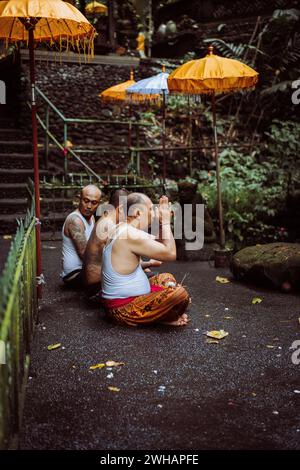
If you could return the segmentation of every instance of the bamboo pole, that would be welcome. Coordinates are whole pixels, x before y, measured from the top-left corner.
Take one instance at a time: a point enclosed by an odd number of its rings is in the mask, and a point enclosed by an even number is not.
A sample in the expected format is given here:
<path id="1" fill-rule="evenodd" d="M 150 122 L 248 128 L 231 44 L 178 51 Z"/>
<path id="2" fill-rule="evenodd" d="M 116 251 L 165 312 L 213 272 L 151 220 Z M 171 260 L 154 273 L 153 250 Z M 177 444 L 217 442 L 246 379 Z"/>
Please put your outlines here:
<path id="1" fill-rule="evenodd" d="M 216 168 L 217 190 L 217 202 L 219 221 L 220 243 L 221 248 L 225 248 L 225 236 L 223 224 L 223 209 L 222 205 L 221 184 L 220 165 L 218 151 L 218 139 L 217 134 L 216 115 L 215 96 L 215 92 L 213 92 L 212 97 L 213 124 L 214 136 L 214 142 L 215 158 Z"/>
<path id="2" fill-rule="evenodd" d="M 30 68 L 31 101 L 32 132 L 33 157 L 34 167 L 34 176 L 35 198 L 36 231 L 36 244 L 37 266 L 37 293 L 39 300 L 42 296 L 42 285 L 41 283 L 42 277 L 41 242 L 41 224 L 40 219 L 41 215 L 40 206 L 39 171 L 38 144 L 37 121 L 37 115 L 35 92 L 35 71 L 34 48 L 34 33 L 35 25 L 31 23 L 26 22 L 29 36 L 29 46 Z"/>

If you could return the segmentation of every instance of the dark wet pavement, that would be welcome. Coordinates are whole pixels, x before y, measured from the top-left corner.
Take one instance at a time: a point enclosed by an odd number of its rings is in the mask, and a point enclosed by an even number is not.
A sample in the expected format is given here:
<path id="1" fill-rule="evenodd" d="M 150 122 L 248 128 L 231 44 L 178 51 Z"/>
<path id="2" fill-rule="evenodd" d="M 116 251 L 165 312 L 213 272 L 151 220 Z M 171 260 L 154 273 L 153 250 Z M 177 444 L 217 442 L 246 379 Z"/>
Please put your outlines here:
<path id="1" fill-rule="evenodd" d="M 172 272 L 180 282 L 187 273 L 184 283 L 191 295 L 193 303 L 190 310 L 191 323 L 183 329 L 166 327 L 130 328 L 108 323 L 97 306 L 87 306 L 83 294 L 61 289 L 59 280 L 60 242 L 43 242 L 44 270 L 47 282 L 38 325 L 32 347 L 31 368 L 20 445 L 20 449 L 97 449 L 101 450 L 126 449 L 162 450 L 239 449 L 300 449 L 300 366 L 292 363 L 292 343 L 300 338 L 300 308 L 299 295 L 287 294 L 240 284 L 234 281 L 227 270 L 216 270 L 204 262 L 165 264 L 161 270 Z M 206 330 L 224 329 L 230 334 L 217 344 L 207 343 Z M 88 367 L 108 360 L 123 361 L 125 365 L 111 370 L 101 369 L 91 371 Z M 229 277 L 230 283 L 221 285 L 215 281 L 216 275 Z M 48 352 L 47 345 L 61 343 L 62 347 Z M 257 296 L 263 299 L 260 304 L 252 305 L 252 298 Z M 120 392 L 108 391 L 108 386 L 118 387 Z"/>

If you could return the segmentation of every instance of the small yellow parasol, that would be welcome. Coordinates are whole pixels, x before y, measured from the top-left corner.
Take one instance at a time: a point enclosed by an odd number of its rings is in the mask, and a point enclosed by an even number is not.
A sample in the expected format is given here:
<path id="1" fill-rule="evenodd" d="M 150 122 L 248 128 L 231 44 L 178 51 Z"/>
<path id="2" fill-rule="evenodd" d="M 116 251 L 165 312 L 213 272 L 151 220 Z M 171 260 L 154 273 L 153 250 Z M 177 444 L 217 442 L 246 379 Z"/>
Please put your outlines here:
<path id="1" fill-rule="evenodd" d="M 130 79 L 126 81 L 119 84 L 113 86 L 105 90 L 99 94 L 99 96 L 103 102 L 120 102 L 133 103 L 132 96 L 127 94 L 127 89 L 135 84 L 134 75 L 132 70 L 130 73 Z M 140 103 L 143 102 L 155 101 L 161 97 L 157 94 L 155 95 L 149 94 L 143 94 L 145 95 L 138 94 L 134 94 L 134 102 Z"/>
<path id="2" fill-rule="evenodd" d="M 85 13 L 88 14 L 102 14 L 106 15 L 108 11 L 108 7 L 105 5 L 101 3 L 96 1 L 92 1 L 87 4 L 85 8 Z"/>
<path id="3" fill-rule="evenodd" d="M 132 70 L 130 74 L 130 79 L 126 81 L 108 88 L 102 92 L 98 95 L 104 103 L 105 102 L 123 102 L 127 100 L 126 89 L 134 84 L 135 84 L 134 76 Z"/>
<path id="4" fill-rule="evenodd" d="M 20 42 L 24 42 L 29 46 L 30 69 L 31 101 L 32 129 L 34 173 L 35 196 L 36 230 L 37 268 L 38 297 L 41 297 L 41 288 L 43 281 L 41 255 L 40 201 L 39 180 L 39 169 L 38 144 L 35 87 L 35 64 L 34 53 L 35 43 L 46 42 L 59 44 L 61 50 L 70 46 L 91 56 L 93 55 L 93 42 L 96 31 L 93 27 L 77 8 L 70 4 L 61 0 L 9 0 L 0 2 L 0 39 L 5 40 L 6 44 Z"/>
<path id="5" fill-rule="evenodd" d="M 221 248 L 225 248 L 225 237 L 223 225 L 223 213 L 221 193 L 220 166 L 218 155 L 218 146 L 216 120 L 215 95 L 221 93 L 225 93 L 237 91 L 254 87 L 258 80 L 258 73 L 250 67 L 237 60 L 225 58 L 218 56 L 213 53 L 213 46 L 209 46 L 209 52 L 204 58 L 190 61 L 184 64 L 171 73 L 168 79 L 168 84 L 170 93 L 190 95 L 196 97 L 202 94 L 210 94 L 212 98 L 215 155 L 217 182 L 218 210 L 220 234 L 220 242 Z"/>
<path id="6" fill-rule="evenodd" d="M 163 183 L 165 186 L 166 178 L 166 109 L 166 98 L 169 92 L 167 78 L 168 80 L 169 75 L 166 71 L 165 64 L 162 67 L 162 72 L 153 76 L 144 79 L 139 81 L 127 89 L 126 92 L 130 98 L 134 102 L 138 102 L 143 96 L 143 99 L 152 102 L 156 102 L 159 106 L 162 102 L 162 136 L 163 158 Z"/>
<path id="7" fill-rule="evenodd" d="M 126 92 L 127 89 L 135 84 L 134 75 L 133 70 L 130 73 L 130 79 L 126 81 L 119 84 L 113 86 L 105 90 L 98 95 L 103 102 L 108 103 L 124 103 L 129 104 L 130 108 L 130 117 L 131 115 L 131 107 L 132 101 L 129 96 Z M 143 103 L 157 100 L 157 96 L 151 95 L 142 95 L 138 94 L 135 98 L 135 104 Z M 128 146 L 131 147 L 132 137 L 132 123 L 130 118 L 129 126 L 128 141 Z"/>

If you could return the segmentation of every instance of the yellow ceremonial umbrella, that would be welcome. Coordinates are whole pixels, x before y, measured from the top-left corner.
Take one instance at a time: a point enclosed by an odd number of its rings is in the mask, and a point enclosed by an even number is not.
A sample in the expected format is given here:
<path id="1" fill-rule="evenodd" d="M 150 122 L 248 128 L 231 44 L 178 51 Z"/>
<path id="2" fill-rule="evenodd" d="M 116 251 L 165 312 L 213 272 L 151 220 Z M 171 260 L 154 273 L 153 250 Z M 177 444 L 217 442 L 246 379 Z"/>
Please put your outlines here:
<path id="1" fill-rule="evenodd" d="M 221 193 L 220 166 L 218 155 L 218 148 L 216 119 L 215 96 L 218 93 L 226 93 L 254 87 L 258 80 L 258 73 L 250 67 L 237 60 L 225 58 L 218 56 L 213 53 L 213 46 L 209 46 L 209 52 L 204 58 L 190 61 L 184 64 L 171 73 L 168 79 L 169 92 L 197 96 L 203 94 L 211 94 L 212 100 L 214 138 L 217 184 L 218 213 L 219 217 L 220 239 L 221 248 L 225 248 L 225 237 L 223 225 L 223 213 Z"/>
<path id="2" fill-rule="evenodd" d="M 110 87 L 102 92 L 98 95 L 104 103 L 105 102 L 111 103 L 116 102 L 123 102 L 127 100 L 126 89 L 134 84 L 135 84 L 134 76 L 132 70 L 130 74 L 130 79 L 126 81 Z"/>
<path id="3" fill-rule="evenodd" d="M 165 186 L 166 178 L 166 98 L 169 92 L 167 79 L 169 75 L 166 71 L 164 64 L 162 67 L 162 72 L 153 76 L 144 79 L 139 81 L 127 89 L 126 92 L 130 98 L 134 102 L 140 100 L 142 96 L 143 99 L 160 104 L 162 103 L 162 136 L 163 158 L 163 183 Z"/>
<path id="4" fill-rule="evenodd" d="M 126 89 L 131 86 L 135 83 L 133 71 L 130 71 L 130 79 L 126 81 L 108 88 L 102 92 L 98 95 L 103 102 L 110 103 L 116 103 L 114 102 L 121 103 L 127 101 Z M 130 118 L 128 133 L 128 146 L 131 147 L 132 137 L 132 124 Z M 131 108 L 130 113 L 131 115 Z"/>
<path id="5" fill-rule="evenodd" d="M 87 4 L 85 8 L 85 13 L 88 14 L 107 14 L 108 10 L 108 7 L 105 5 L 96 1 L 92 1 Z"/>
<path id="6" fill-rule="evenodd" d="M 41 286 L 43 282 L 41 255 L 40 203 L 38 145 L 35 88 L 35 64 L 34 55 L 35 43 L 48 42 L 52 45 L 57 42 L 60 46 L 60 50 L 71 47 L 93 56 L 93 42 L 96 31 L 93 27 L 77 8 L 70 4 L 61 0 L 8 0 L 0 2 L 0 39 L 5 40 L 6 44 L 20 42 L 24 42 L 29 46 L 30 69 L 31 101 L 32 127 L 35 196 L 36 230 L 37 264 L 38 297 L 41 297 Z"/>
<path id="7" fill-rule="evenodd" d="M 126 103 L 130 105 L 133 103 L 130 97 L 126 92 L 127 89 L 135 84 L 134 75 L 132 70 L 130 73 L 130 79 L 126 81 L 119 84 L 113 86 L 105 90 L 98 95 L 103 102 L 110 103 Z M 142 103 L 156 100 L 158 96 L 150 95 L 141 95 L 139 94 L 135 96 L 135 103 Z M 132 137 L 132 124 L 130 118 L 129 127 L 128 142 L 128 146 L 131 147 Z M 131 115 L 131 105 L 130 107 L 130 117 Z"/>
<path id="8" fill-rule="evenodd" d="M 135 84 L 134 75 L 132 71 L 130 73 L 130 79 L 126 81 L 119 84 L 113 86 L 105 90 L 98 95 L 102 101 L 107 102 L 122 102 L 133 103 L 131 102 L 143 103 L 151 101 L 155 101 L 161 97 L 157 93 L 156 95 L 150 94 L 134 94 L 134 102 L 132 99 L 132 94 L 130 95 L 127 94 L 127 89 Z"/>

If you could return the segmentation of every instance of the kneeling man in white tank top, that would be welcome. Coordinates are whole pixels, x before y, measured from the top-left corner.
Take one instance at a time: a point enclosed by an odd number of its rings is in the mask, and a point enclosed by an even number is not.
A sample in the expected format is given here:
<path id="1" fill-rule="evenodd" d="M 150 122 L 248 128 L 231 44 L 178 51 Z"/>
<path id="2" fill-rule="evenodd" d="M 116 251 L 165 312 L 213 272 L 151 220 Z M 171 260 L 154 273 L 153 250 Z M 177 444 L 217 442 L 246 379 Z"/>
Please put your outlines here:
<path id="1" fill-rule="evenodd" d="M 66 219 L 62 229 L 62 268 L 61 277 L 65 283 L 73 287 L 82 287 L 82 266 L 84 253 L 90 236 L 94 227 L 95 222 L 94 215 L 100 203 L 101 197 L 101 190 L 94 185 L 88 185 L 81 190 L 78 209 L 69 214 Z"/>

